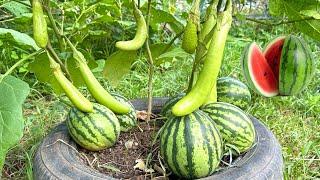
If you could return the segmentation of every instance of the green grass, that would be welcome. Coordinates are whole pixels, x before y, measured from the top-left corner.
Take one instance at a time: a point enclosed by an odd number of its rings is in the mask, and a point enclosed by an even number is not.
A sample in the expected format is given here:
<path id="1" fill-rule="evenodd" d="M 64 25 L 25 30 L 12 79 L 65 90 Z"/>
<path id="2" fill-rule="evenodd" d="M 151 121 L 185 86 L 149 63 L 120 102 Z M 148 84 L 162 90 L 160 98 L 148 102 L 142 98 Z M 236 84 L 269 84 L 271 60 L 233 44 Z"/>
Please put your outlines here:
<path id="1" fill-rule="evenodd" d="M 320 176 L 320 134 L 319 130 L 320 124 L 320 87 L 318 83 L 320 76 L 319 71 L 320 67 L 318 62 L 318 68 L 316 76 L 308 88 L 302 93 L 296 97 L 286 97 L 264 98 L 253 93 L 253 97 L 252 104 L 248 110 L 249 113 L 257 117 L 272 130 L 282 146 L 285 167 L 284 171 L 286 179 L 312 179 Z M 27 179 L 32 177 L 32 157 L 39 143 L 52 128 L 64 120 L 66 112 L 65 105 L 50 95 L 45 96 L 34 89 L 24 105 L 25 124 L 26 124 L 24 136 L 20 143 L 10 150 L 6 160 L 5 168 L 3 172 L 4 178 Z M 248 42 L 254 40 L 263 46 L 269 40 L 278 35 L 285 34 L 288 28 L 280 27 L 266 29 L 258 26 L 247 27 L 234 27 L 229 38 L 225 53 L 224 63 L 221 72 L 221 76 L 232 76 L 244 81 L 240 67 L 240 58 L 243 49 Z M 191 70 L 191 59 L 181 60 L 182 59 L 172 62 L 165 67 L 157 67 L 153 84 L 154 86 L 154 96 L 166 96 L 173 95 L 187 89 L 187 80 Z M 148 72 L 145 60 L 139 60 L 132 66 L 135 70 L 126 76 L 115 90 L 120 92 L 128 98 L 133 98 L 146 97 L 147 92 Z M 308 39 L 313 50 L 316 60 L 319 60 L 320 54 L 319 43 L 318 45 Z M 32 87 L 43 92 L 43 85 L 39 84 Z"/>

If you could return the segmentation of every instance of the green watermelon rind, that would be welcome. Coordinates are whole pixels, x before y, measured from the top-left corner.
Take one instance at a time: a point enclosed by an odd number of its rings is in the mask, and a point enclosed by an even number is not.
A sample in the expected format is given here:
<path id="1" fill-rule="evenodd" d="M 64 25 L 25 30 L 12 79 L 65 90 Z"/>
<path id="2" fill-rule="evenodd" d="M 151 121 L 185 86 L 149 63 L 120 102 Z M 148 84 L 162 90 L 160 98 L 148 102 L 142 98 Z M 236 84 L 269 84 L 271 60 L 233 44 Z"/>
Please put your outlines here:
<path id="1" fill-rule="evenodd" d="M 123 132 L 127 132 L 131 130 L 132 129 L 137 126 L 137 116 L 136 111 L 134 107 L 130 101 L 128 99 L 121 95 L 117 93 L 110 93 L 115 99 L 126 105 L 130 107 L 130 109 L 129 113 L 125 114 L 116 114 L 117 118 L 118 118 L 120 123 L 122 133 Z"/>
<path id="2" fill-rule="evenodd" d="M 120 125 L 118 120 L 115 114 L 109 109 L 104 106 L 100 105 L 101 104 L 94 103 L 94 112 L 90 113 L 85 113 L 81 111 L 74 107 L 70 110 L 66 120 L 66 124 L 68 128 L 69 133 L 74 141 L 79 145 L 86 149 L 93 151 L 98 151 L 103 149 L 108 148 L 115 144 L 119 136 L 120 132 Z"/>
<path id="3" fill-rule="evenodd" d="M 244 109 L 248 107 L 251 101 L 251 94 L 249 89 L 245 84 L 238 80 L 234 78 L 228 77 L 222 77 L 217 80 L 217 88 L 218 102 L 224 102 L 232 104 Z"/>
<path id="4" fill-rule="evenodd" d="M 199 178 L 208 176 L 212 174 L 218 166 L 223 154 L 223 143 L 219 131 L 214 123 L 207 114 L 199 110 L 182 117 L 178 117 L 171 115 L 166 122 L 160 135 L 160 150 L 161 154 L 169 168 L 175 175 L 189 179 Z"/>
<path id="5" fill-rule="evenodd" d="M 215 103 L 211 103 L 206 105 L 201 110 L 208 114 L 215 123 L 220 132 L 225 143 L 233 146 L 237 148 L 237 150 L 241 153 L 248 151 L 253 145 L 255 141 L 256 137 L 256 132 L 253 124 L 250 118 L 239 108 L 231 104 L 222 102 Z"/>
<path id="6" fill-rule="evenodd" d="M 295 95 L 301 92 L 310 82 L 314 74 L 315 70 L 315 62 L 312 56 L 311 50 L 304 41 L 300 38 L 293 35 L 289 35 L 286 39 L 284 43 L 282 51 L 280 64 L 279 83 L 279 90 L 280 94 L 285 96 L 290 95 Z"/>

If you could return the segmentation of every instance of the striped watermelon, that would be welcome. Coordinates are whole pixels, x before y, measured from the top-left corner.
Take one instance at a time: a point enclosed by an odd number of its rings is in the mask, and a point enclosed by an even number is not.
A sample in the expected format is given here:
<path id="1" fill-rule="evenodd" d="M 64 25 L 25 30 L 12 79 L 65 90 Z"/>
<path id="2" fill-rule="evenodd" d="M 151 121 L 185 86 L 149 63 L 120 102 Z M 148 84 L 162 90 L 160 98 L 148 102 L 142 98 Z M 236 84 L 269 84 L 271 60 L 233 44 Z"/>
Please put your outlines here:
<path id="1" fill-rule="evenodd" d="M 209 176 L 213 173 L 218 166 L 223 154 L 223 149 L 222 140 L 219 132 L 215 124 L 208 115 L 202 111 L 198 110 L 183 117 L 170 116 L 163 127 L 160 137 L 160 152 L 166 163 L 173 173 L 181 177 L 191 179 Z"/>
<path id="2" fill-rule="evenodd" d="M 242 58 L 242 64 L 244 75 L 250 87 L 257 92 L 267 97 L 270 97 L 278 95 L 294 95 L 300 93 L 309 83 L 314 75 L 315 65 L 310 48 L 308 46 L 301 38 L 292 35 L 279 37 L 269 43 L 263 53 L 260 49 L 257 44 L 253 43 L 246 48 Z"/>
<path id="3" fill-rule="evenodd" d="M 161 114 L 164 116 L 169 116 L 170 113 L 171 115 L 171 110 L 174 105 L 181 99 L 185 96 L 185 93 L 181 93 L 179 94 L 178 94 L 174 96 L 169 98 L 169 100 L 167 100 L 161 110 Z"/>
<path id="4" fill-rule="evenodd" d="M 252 122 L 248 116 L 239 108 L 231 104 L 219 102 L 217 103 L 211 103 L 206 105 L 202 107 L 202 110 L 210 116 L 212 120 L 216 123 L 218 129 L 219 129 L 226 146 L 233 147 L 236 151 L 241 153 L 246 151 L 250 149 L 255 141 L 256 134 L 255 131 L 254 126 Z"/>
<path id="5" fill-rule="evenodd" d="M 251 94 L 248 87 L 245 84 L 238 80 L 234 78 L 228 77 L 222 77 L 217 80 L 217 89 L 218 101 L 221 102 L 226 102 L 237 106 L 243 109 L 244 109 L 249 106 L 249 105 L 251 101 Z"/>
<path id="6" fill-rule="evenodd" d="M 123 96 L 116 93 L 110 93 L 114 98 L 123 104 L 124 104 L 130 107 L 130 112 L 127 114 L 121 114 L 123 115 L 116 114 L 117 117 L 120 123 L 120 128 L 122 132 L 127 132 L 132 129 L 132 128 L 137 126 L 137 115 L 134 107 L 130 101 L 126 98 Z"/>
<path id="7" fill-rule="evenodd" d="M 117 140 L 119 136 L 120 132 L 120 125 L 118 120 L 114 113 L 110 110 L 104 106 L 96 103 L 94 103 L 94 112 L 90 113 L 85 113 L 81 111 L 76 108 L 72 108 L 69 113 L 67 117 L 66 123 L 69 131 L 69 133 L 75 142 L 84 148 L 93 151 L 98 151 L 112 146 Z"/>
<path id="8" fill-rule="evenodd" d="M 279 82 L 279 93 L 282 95 L 292 95 L 297 94 L 303 90 L 309 83 L 313 76 L 315 68 L 316 67 L 315 62 L 312 57 L 311 51 L 309 47 L 303 40 L 295 36 L 291 35 L 285 39 L 282 51 L 280 63 Z"/>

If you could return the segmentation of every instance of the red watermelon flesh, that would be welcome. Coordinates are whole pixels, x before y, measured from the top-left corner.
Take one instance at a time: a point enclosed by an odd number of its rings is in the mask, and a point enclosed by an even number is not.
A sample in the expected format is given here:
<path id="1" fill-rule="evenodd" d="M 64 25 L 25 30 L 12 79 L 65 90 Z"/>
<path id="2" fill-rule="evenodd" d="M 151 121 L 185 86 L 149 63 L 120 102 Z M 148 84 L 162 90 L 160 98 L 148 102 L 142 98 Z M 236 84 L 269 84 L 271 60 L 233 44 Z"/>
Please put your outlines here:
<path id="1" fill-rule="evenodd" d="M 267 62 L 271 68 L 278 82 L 279 78 L 279 72 L 280 64 L 281 54 L 285 39 L 284 35 L 283 37 L 279 37 L 272 41 L 268 44 L 264 51 L 264 57 L 266 58 Z"/>
<path id="2" fill-rule="evenodd" d="M 269 97 L 274 96 L 278 94 L 278 81 L 274 74 L 273 70 L 272 70 L 267 61 L 263 53 L 258 45 L 254 43 L 251 48 L 252 48 L 251 53 L 249 60 L 250 73 L 254 83 L 257 89 L 264 95 Z"/>

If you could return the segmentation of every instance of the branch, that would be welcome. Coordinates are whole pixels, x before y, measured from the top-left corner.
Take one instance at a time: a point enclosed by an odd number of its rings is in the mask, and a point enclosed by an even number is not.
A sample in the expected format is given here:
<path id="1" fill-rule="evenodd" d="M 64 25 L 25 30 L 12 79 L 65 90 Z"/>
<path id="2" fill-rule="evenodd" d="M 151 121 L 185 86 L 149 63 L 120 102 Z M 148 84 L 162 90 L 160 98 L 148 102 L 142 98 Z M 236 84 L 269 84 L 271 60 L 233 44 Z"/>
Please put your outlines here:
<path id="1" fill-rule="evenodd" d="M 150 48 L 149 41 L 150 41 L 149 35 L 147 39 L 146 42 L 146 48 L 148 56 L 149 72 L 148 89 L 148 108 L 147 117 L 147 121 L 150 121 L 151 116 L 152 112 L 152 96 L 153 88 L 152 84 L 154 71 L 154 65 L 152 55 Z M 147 20 L 146 25 L 147 23 L 148 33 L 149 34 L 149 28 L 151 13 L 151 6 L 152 0 L 148 0 Z"/>
<path id="2" fill-rule="evenodd" d="M 57 63 L 58 61 L 58 63 L 63 71 L 64 72 L 65 72 L 67 78 L 72 82 L 71 76 L 68 70 L 64 64 L 54 50 L 51 45 L 49 41 L 46 48 L 46 49 L 54 59 Z"/>
<path id="3" fill-rule="evenodd" d="M 166 47 L 162 52 L 161 54 L 165 53 L 172 45 L 175 41 L 177 39 L 184 33 L 183 29 L 180 33 L 176 34 L 176 35 L 169 43 Z"/>
<path id="4" fill-rule="evenodd" d="M 274 22 L 266 21 L 261 20 L 248 17 L 246 17 L 246 20 L 261 24 L 268 26 L 276 26 L 284 24 L 290 24 L 298 22 L 306 21 L 311 20 L 317 20 L 312 17 L 305 18 L 293 20 L 282 20 L 278 22 Z"/>
<path id="5" fill-rule="evenodd" d="M 64 50 L 64 45 L 63 40 L 61 36 L 62 35 L 59 29 L 58 28 L 53 16 L 51 12 L 50 3 L 50 1 L 47 1 L 46 7 L 45 5 L 44 7 L 46 11 L 51 24 L 55 34 L 58 40 L 59 46 L 60 46 L 60 50 Z"/>
<path id="6" fill-rule="evenodd" d="M 41 49 L 31 54 L 15 63 L 13 66 L 11 66 L 9 70 L 7 70 L 5 74 L 1 75 L 0 80 L 0 82 L 7 76 L 11 74 L 15 68 L 16 68 L 22 64 L 27 60 L 43 52 L 43 50 Z"/>

